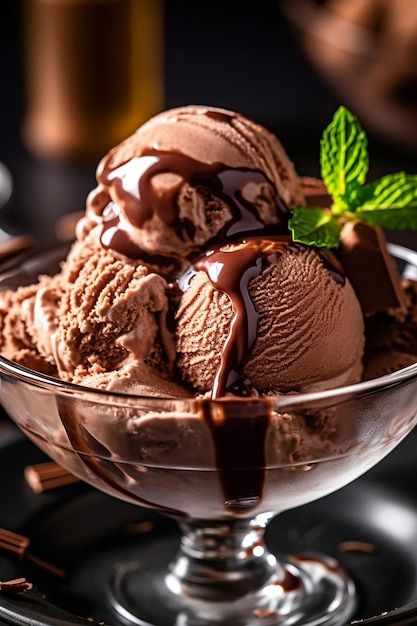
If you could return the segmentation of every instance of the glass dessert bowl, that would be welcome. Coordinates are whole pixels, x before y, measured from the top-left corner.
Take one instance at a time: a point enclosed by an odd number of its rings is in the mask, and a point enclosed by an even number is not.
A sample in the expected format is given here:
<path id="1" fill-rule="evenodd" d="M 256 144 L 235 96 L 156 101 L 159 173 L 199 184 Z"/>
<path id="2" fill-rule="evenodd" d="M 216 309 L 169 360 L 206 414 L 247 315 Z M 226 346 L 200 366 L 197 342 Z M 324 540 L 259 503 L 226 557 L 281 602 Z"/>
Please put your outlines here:
<path id="1" fill-rule="evenodd" d="M 275 514 L 320 498 L 349 483 L 382 459 L 408 434 L 417 421 L 417 364 L 378 379 L 329 391 L 259 398 L 229 398 L 210 400 L 192 398 L 164 399 L 116 393 L 66 383 L 0 358 L 1 402 L 23 432 L 58 463 L 83 480 L 108 494 L 177 518 L 183 533 L 178 555 L 170 564 L 164 550 L 147 552 L 138 569 L 134 561 L 116 567 L 107 598 L 123 622 L 164 626 L 235 625 L 344 624 L 354 612 L 356 604 L 354 583 L 334 559 L 321 555 L 271 555 L 262 539 L 266 525 Z M 0 278 L 0 289 L 29 284 L 41 273 L 53 273 L 66 253 L 62 249 L 36 255 Z M 417 270 L 417 254 L 395 245 L 390 250 L 408 276 Z"/>

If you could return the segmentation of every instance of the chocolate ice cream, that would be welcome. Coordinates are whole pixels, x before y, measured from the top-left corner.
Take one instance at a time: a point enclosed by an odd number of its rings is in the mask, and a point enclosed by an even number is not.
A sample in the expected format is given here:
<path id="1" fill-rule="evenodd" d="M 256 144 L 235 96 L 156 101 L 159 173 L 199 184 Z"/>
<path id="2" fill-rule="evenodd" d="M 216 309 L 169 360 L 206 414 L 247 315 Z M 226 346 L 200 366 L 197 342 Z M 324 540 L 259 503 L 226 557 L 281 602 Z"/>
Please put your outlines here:
<path id="1" fill-rule="evenodd" d="M 355 475 L 356 470 L 344 454 L 355 419 L 344 406 L 337 419 L 332 408 L 281 414 L 276 409 L 276 395 L 328 389 L 361 381 L 366 322 L 365 376 L 369 378 L 417 359 L 417 348 L 409 339 L 417 325 L 415 287 L 408 285 L 406 298 L 393 265 L 386 257 L 382 233 L 371 224 L 358 227 L 342 202 L 333 213 L 329 204 L 306 206 L 305 189 L 327 204 L 329 196 L 311 182 L 304 186 L 278 140 L 270 132 L 235 112 L 194 105 L 159 114 L 104 157 L 97 170 L 98 187 L 88 197 L 86 215 L 79 221 L 76 240 L 58 275 L 40 278 L 38 284 L 3 293 L 0 302 L 1 355 L 37 370 L 86 387 L 138 395 L 136 404 L 114 406 L 101 394 L 92 394 L 77 406 L 63 395 L 50 410 L 55 440 L 48 442 L 49 427 L 39 436 L 53 451 L 55 446 L 75 456 L 79 475 L 119 496 L 145 504 L 214 517 L 275 510 L 278 483 L 286 505 L 299 503 L 305 496 L 293 488 L 295 483 L 322 494 L 319 475 L 333 462 Z M 384 278 L 392 287 L 389 298 L 364 306 L 369 291 L 358 287 L 368 265 L 358 255 L 372 253 L 374 273 L 385 267 Z M 22 412 L 22 427 L 30 433 L 30 411 Z M 148 399 L 173 399 L 171 405 L 151 405 Z M 381 339 L 380 331 L 389 328 L 390 342 Z M 372 245 L 364 247 L 362 237 L 365 230 Z M 308 465 L 320 461 L 315 474 Z M 393 360 L 388 368 L 383 362 L 388 355 Z"/>
<path id="2" fill-rule="evenodd" d="M 380 253 L 384 244 L 381 232 L 358 222 L 347 222 L 342 232 L 340 253 L 292 242 L 288 226 L 292 208 L 305 202 L 329 207 L 331 199 L 322 183 L 313 179 L 300 179 L 278 140 L 270 132 L 239 114 L 206 106 L 189 106 L 158 114 L 103 158 L 97 170 L 98 185 L 87 200 L 87 213 L 78 224 L 77 239 L 58 276 L 41 278 L 39 284 L 1 295 L 2 353 L 12 360 L 71 382 L 115 390 L 165 396 L 238 394 L 246 396 L 325 389 L 361 380 L 365 314 L 396 315 L 394 325 L 405 312 L 405 298 L 392 262 Z M 394 297 L 366 303 L 368 291 L 361 282 L 362 254 L 372 255 L 372 271 L 387 267 L 385 279 Z M 372 329 L 379 322 L 368 322 L 367 376 L 388 369 L 380 364 L 385 349 L 397 364 L 408 364 L 414 356 L 414 350 L 373 347 Z"/>
<path id="3" fill-rule="evenodd" d="M 97 170 L 98 187 L 88 197 L 86 217 L 78 226 L 78 237 L 82 239 L 91 229 L 103 247 L 110 247 L 130 257 L 171 258 L 184 267 L 184 259 L 197 252 L 208 242 L 219 239 L 223 241 L 237 236 L 264 230 L 265 226 L 273 226 L 275 230 L 285 230 L 285 215 L 290 207 L 303 202 L 303 195 L 298 177 L 292 164 L 276 137 L 260 126 L 237 113 L 210 107 L 189 106 L 161 113 L 137 130 L 133 135 L 109 152 L 102 160 Z"/>
<path id="4" fill-rule="evenodd" d="M 7 358 L 26 367 L 51 375 L 57 375 L 57 369 L 55 359 L 52 353 L 51 336 L 57 325 L 57 312 L 62 292 L 60 278 L 41 276 L 38 284 L 19 288 L 15 291 L 5 291 L 0 293 L 0 318 L 1 332 L 0 336 L 1 354 Z"/>
<path id="5" fill-rule="evenodd" d="M 240 244 L 232 244 L 211 252 L 188 271 L 180 282 L 184 292 L 177 314 L 177 349 L 178 367 L 184 379 L 194 388 L 203 393 L 212 390 L 216 398 L 230 391 L 246 393 L 276 391 L 296 391 L 328 388 L 358 382 L 362 373 L 361 361 L 364 341 L 362 313 L 353 290 L 336 258 L 330 253 L 324 254 L 286 240 L 256 240 Z"/>
<path id="6" fill-rule="evenodd" d="M 4 296 L 22 305 L 22 319 L 13 336 L 12 314 L 4 312 L 5 336 L 4 355 L 72 382 L 116 390 L 144 390 L 152 395 L 183 395 L 185 384 L 190 394 L 210 392 L 215 382 L 215 397 L 232 391 L 251 395 L 355 382 L 360 379 L 363 336 L 363 322 L 355 296 L 336 259 L 289 243 L 288 224 L 290 208 L 304 201 L 300 179 L 278 140 L 270 132 L 235 112 L 193 105 L 159 114 L 104 157 L 97 170 L 98 187 L 88 196 L 86 216 L 78 224 L 77 239 L 59 275 L 23 292 Z M 182 271 L 203 253 L 195 267 L 206 270 L 212 280 L 213 257 L 204 257 L 205 251 L 231 241 L 229 252 L 217 251 L 225 265 L 219 284 L 208 288 L 207 278 L 199 274 L 179 303 L 174 285 Z M 248 293 L 231 294 L 220 285 L 230 265 L 238 282 L 241 262 L 249 288 Z M 227 382 L 227 353 L 232 354 L 233 384 L 220 384 L 220 378 Z M 193 320 L 189 314 L 195 298 L 204 305 Z M 229 327 L 237 334 L 238 355 L 228 336 Z M 200 315 L 211 307 L 205 328 Z M 240 316 L 232 316 L 236 305 L 240 307 Z M 209 327 L 216 317 L 215 333 Z"/>
<path id="7" fill-rule="evenodd" d="M 128 360 L 150 361 L 163 372 L 170 372 L 175 355 L 169 334 L 164 325 L 168 304 L 166 292 L 167 286 L 165 279 L 151 272 L 142 263 L 119 258 L 110 251 L 99 248 L 94 249 L 86 260 L 76 252 L 80 244 L 76 244 L 64 266 L 63 273 L 67 278 L 69 286 L 64 292 L 60 302 L 58 326 L 53 339 L 53 352 L 55 356 L 59 374 L 62 378 L 80 382 L 87 375 L 104 373 L 120 367 Z"/>

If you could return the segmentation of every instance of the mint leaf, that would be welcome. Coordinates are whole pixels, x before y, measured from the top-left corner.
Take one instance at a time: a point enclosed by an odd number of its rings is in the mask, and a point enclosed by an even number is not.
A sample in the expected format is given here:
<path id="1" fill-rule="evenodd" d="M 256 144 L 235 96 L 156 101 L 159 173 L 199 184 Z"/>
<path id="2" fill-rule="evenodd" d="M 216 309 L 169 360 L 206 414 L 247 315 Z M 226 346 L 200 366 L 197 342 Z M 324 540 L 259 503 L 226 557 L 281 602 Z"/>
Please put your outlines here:
<path id="1" fill-rule="evenodd" d="M 341 212 L 352 207 L 354 197 L 358 190 L 360 185 L 364 183 L 369 164 L 366 135 L 355 116 L 342 105 L 336 112 L 330 124 L 324 131 L 321 142 L 320 160 L 321 166 L 321 175 L 328 190 L 335 202 L 335 207 Z"/>
<path id="2" fill-rule="evenodd" d="M 289 221 L 289 228 L 292 233 L 292 238 L 294 242 L 299 242 L 311 246 L 331 248 L 339 246 L 339 240 L 341 227 L 336 218 L 334 218 L 329 210 L 311 207 L 298 207 L 293 210 L 292 215 Z"/>
<path id="3" fill-rule="evenodd" d="M 393 230 L 399 230 L 406 229 L 417 230 L 417 175 L 409 175 L 404 172 L 399 172 L 394 174 L 387 175 L 363 187 L 360 191 L 357 198 L 360 205 L 355 211 L 355 215 L 361 220 L 371 225 Z"/>

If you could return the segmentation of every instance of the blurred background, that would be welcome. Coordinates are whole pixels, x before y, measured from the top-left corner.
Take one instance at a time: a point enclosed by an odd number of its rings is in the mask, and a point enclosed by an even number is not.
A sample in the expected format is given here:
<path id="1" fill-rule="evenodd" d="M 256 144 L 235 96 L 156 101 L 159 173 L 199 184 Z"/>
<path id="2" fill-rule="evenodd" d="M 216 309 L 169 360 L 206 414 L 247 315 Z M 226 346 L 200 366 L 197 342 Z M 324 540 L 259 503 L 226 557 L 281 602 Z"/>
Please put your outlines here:
<path id="1" fill-rule="evenodd" d="M 94 185 L 94 172 L 99 157 L 151 115 L 164 108 L 191 103 L 216 105 L 241 111 L 277 133 L 301 174 L 318 175 L 319 135 L 338 105 L 343 102 L 359 115 L 370 136 L 371 178 L 401 169 L 417 174 L 417 0 L 261 0 L 251 3 L 215 0 L 56 0 L 3 0 L 0 24 L 1 93 L 0 104 L 0 160 L 8 169 L 0 169 L 1 228 L 14 233 L 32 233 L 43 245 L 71 235 L 72 222 L 58 221 L 65 214 L 82 211 L 87 193 Z M 393 239 L 417 248 L 417 234 L 395 234 Z"/>

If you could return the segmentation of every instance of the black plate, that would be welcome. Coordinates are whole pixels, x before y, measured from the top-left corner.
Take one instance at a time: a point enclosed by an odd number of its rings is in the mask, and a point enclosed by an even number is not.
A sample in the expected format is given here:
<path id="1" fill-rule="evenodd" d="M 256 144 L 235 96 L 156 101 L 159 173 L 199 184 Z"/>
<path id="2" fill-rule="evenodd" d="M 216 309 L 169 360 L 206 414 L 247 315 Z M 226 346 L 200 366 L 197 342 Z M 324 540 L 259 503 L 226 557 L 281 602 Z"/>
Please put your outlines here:
<path id="1" fill-rule="evenodd" d="M 39 462 L 46 458 L 30 442 L 19 435 L 15 435 L 0 447 L 0 526 L 30 536 L 33 554 L 64 568 L 67 575 L 65 581 L 45 573 L 31 563 L 0 556 L 0 580 L 24 576 L 34 583 L 37 589 L 20 596 L 0 595 L 0 623 L 24 626 L 70 626 L 93 623 L 77 616 L 94 618 L 116 626 L 117 622 L 104 601 L 106 582 L 116 561 L 130 558 L 146 546 L 151 533 L 162 545 L 169 534 L 178 533 L 173 522 L 150 512 L 113 499 L 84 485 L 66 487 L 52 493 L 35 495 L 23 481 L 23 468 L 28 464 Z M 350 572 L 355 579 L 360 597 L 356 620 L 378 616 L 368 622 L 382 624 L 417 623 L 417 432 L 412 434 L 388 458 L 362 478 L 334 494 L 314 503 L 283 514 L 272 522 L 268 531 L 267 540 L 271 550 L 298 553 L 309 550 L 319 550 L 335 556 Z M 340 553 L 338 543 L 348 540 L 371 542 L 376 548 L 375 554 Z M 132 532 L 132 525 L 142 521 L 152 523 L 138 528 L 144 532 Z"/>

